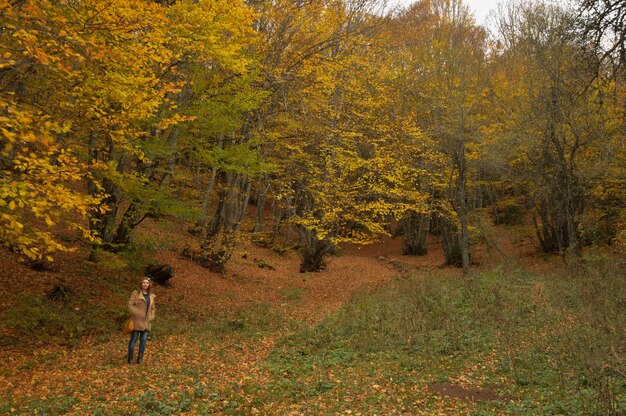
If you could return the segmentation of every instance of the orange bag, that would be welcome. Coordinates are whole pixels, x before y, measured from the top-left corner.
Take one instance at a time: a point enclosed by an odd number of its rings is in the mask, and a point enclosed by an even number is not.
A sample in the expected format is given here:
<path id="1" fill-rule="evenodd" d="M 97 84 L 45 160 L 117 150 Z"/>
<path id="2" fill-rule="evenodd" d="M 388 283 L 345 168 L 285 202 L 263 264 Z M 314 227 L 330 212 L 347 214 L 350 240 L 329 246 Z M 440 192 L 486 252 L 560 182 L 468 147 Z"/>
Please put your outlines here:
<path id="1" fill-rule="evenodd" d="M 123 328 L 124 335 L 125 334 L 129 334 L 133 332 L 134 328 L 134 322 L 132 318 L 130 318 L 124 323 Z"/>

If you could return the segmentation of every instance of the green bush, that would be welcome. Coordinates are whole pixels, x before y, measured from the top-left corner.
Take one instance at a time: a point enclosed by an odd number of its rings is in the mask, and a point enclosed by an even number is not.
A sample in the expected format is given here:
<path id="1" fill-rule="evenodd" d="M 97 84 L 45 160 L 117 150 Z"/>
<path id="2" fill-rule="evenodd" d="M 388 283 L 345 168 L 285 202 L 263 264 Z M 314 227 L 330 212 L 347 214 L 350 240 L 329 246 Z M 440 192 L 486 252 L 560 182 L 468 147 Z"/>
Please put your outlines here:
<path id="1" fill-rule="evenodd" d="M 105 250 L 100 249 L 96 249 L 92 252 L 91 257 L 92 261 L 93 261 L 107 270 L 119 272 L 124 270 L 128 267 L 128 263 L 126 259 L 122 256 L 112 252 Z"/>
<path id="2" fill-rule="evenodd" d="M 617 209 L 586 209 L 579 226 L 580 240 L 586 245 L 595 245 L 612 244 L 618 235 L 618 224 L 620 221 L 620 216 Z"/>
<path id="3" fill-rule="evenodd" d="M 524 223 L 524 218 L 525 212 L 524 207 L 519 204 L 514 200 L 506 200 L 502 205 L 502 220 L 503 224 L 508 225 L 519 225 Z"/>

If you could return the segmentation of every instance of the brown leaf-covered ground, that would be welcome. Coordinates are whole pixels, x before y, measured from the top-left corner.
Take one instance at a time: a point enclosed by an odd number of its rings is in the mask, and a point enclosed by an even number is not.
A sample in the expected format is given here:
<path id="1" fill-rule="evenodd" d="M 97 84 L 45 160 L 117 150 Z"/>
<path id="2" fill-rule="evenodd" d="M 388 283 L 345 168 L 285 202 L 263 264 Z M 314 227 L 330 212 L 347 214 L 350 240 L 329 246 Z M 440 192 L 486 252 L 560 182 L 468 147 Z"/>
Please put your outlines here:
<path id="1" fill-rule="evenodd" d="M 251 384 L 262 386 L 267 380 L 267 370 L 259 365 L 267 356 L 278 338 L 289 332 L 288 326 L 243 339 L 237 332 L 226 333 L 216 339 L 202 334 L 189 334 L 176 328 L 159 328 L 159 319 L 183 325 L 187 321 L 197 323 L 217 316 L 236 317 L 247 311 L 264 308 L 265 313 L 281 315 L 283 324 L 291 319 L 311 326 L 336 310 L 356 293 L 374 290 L 409 272 L 430 272 L 445 275 L 460 273 L 458 269 L 442 266 L 443 258 L 438 242 L 433 240 L 430 255 L 423 257 L 401 256 L 400 239 L 383 238 L 381 242 L 368 246 L 344 245 L 339 255 L 330 258 L 326 270 L 319 273 L 299 273 L 299 257 L 293 251 L 282 255 L 253 244 L 242 244 L 232 258 L 224 275 L 212 273 L 179 255 L 183 247 L 197 244 L 182 222 L 169 222 L 166 228 L 162 223 L 146 222 L 138 235 L 138 243 L 152 247 L 155 260 L 173 265 L 175 276 L 170 287 L 157 287 L 157 319 L 143 367 L 124 365 L 127 338 L 116 330 L 118 322 L 100 331 L 83 331 L 77 339 L 46 340 L 35 333 L 16 339 L 12 328 L 2 327 L 0 386 L 0 412 L 32 414 L 40 406 L 43 413 L 87 414 L 101 412 L 108 414 L 142 414 L 133 398 L 140 394 L 145 403 L 154 403 L 155 414 L 166 413 L 170 410 L 158 408 L 164 397 L 194 397 L 183 410 L 189 414 L 234 414 L 315 414 L 320 411 L 276 402 L 254 403 L 254 394 L 238 394 L 237 398 L 249 397 L 250 403 L 229 404 L 229 394 Z M 12 310 L 28 296 L 39 299 L 49 296 L 55 285 L 70 289 L 66 302 L 80 317 L 83 309 L 120 309 L 139 279 L 139 274 L 107 263 L 118 261 L 116 257 L 106 258 L 97 264 L 86 263 L 87 251 L 83 248 L 76 253 L 60 255 L 56 265 L 58 271 L 35 272 L 19 263 L 11 253 L 0 252 L 0 311 Z M 544 268 L 547 263 L 530 255 L 534 249 L 528 238 L 514 244 L 500 236 L 496 249 L 486 247 L 475 256 L 476 267 L 486 267 L 507 258 L 517 258 L 520 250 L 525 250 L 524 262 Z M 397 414 L 412 414 L 399 406 Z M 181 314 L 174 317 L 162 314 Z"/>

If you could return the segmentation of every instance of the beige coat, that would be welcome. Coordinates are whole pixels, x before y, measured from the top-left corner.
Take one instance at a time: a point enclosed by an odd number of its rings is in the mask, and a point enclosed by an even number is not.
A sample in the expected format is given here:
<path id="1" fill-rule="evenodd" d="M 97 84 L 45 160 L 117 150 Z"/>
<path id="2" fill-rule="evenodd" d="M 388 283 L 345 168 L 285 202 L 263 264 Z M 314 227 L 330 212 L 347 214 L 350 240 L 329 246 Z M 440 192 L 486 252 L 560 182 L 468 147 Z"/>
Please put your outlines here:
<path id="1" fill-rule="evenodd" d="M 140 331 L 149 330 L 151 329 L 151 322 L 155 316 L 155 295 L 151 293 L 149 294 L 150 300 L 149 310 L 146 312 L 146 302 L 141 291 L 136 290 L 131 294 L 128 305 L 128 308 L 130 315 L 134 322 L 134 330 Z"/>

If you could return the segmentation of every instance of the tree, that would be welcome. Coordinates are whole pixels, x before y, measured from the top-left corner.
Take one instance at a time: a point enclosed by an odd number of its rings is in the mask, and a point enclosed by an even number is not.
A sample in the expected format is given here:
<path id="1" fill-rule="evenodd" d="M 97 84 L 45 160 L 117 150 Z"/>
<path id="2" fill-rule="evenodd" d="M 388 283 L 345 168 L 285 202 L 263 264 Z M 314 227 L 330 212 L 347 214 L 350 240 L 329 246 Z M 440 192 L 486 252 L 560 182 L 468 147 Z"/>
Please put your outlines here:
<path id="1" fill-rule="evenodd" d="M 84 233 L 94 241 L 95 236 L 110 247 L 129 243 L 132 231 L 146 216 L 174 212 L 177 208 L 172 180 L 177 162 L 193 149 L 195 159 L 206 161 L 211 150 L 210 139 L 201 133 L 211 123 L 205 120 L 216 114 L 234 126 L 242 124 L 242 113 L 253 107 L 250 47 L 255 36 L 251 26 L 254 13 L 242 3 L 235 5 L 227 1 L 173 2 L 166 4 L 139 0 L 99 2 L 91 1 L 53 3 L 34 0 L 25 2 L 2 2 L 3 22 L 2 103 L 5 103 L 3 169 L 12 174 L 4 177 L 3 196 L 8 227 L 20 227 L 28 210 L 22 210 L 19 195 L 10 189 L 23 187 L 22 192 L 38 201 L 31 213 L 44 219 L 47 227 L 53 226 L 56 218 L 69 219 L 62 212 L 77 210 L 79 217 L 69 222 L 78 226 L 86 214 L 89 218 L 89 230 Z M 6 244 L 30 245 L 19 232 L 4 232 Z M 195 131 L 181 129 L 181 124 L 200 118 Z M 57 247 L 46 234 L 45 243 L 50 248 Z M 85 181 L 87 194 L 77 185 Z M 40 186 L 48 178 L 48 187 Z"/>
<path id="2" fill-rule="evenodd" d="M 626 67 L 626 1 L 622 0 L 604 0 L 600 1 L 588 0 L 579 0 L 578 5 L 580 23 L 582 27 L 582 33 L 584 38 L 592 43 L 598 50 L 602 51 L 601 58 L 613 58 L 617 64 L 623 68 Z"/>
<path id="3" fill-rule="evenodd" d="M 253 13 L 243 4 L 235 5 L 228 2 L 188 2 L 184 1 L 160 9 L 168 21 L 171 39 L 166 46 L 172 51 L 172 58 L 167 64 L 167 70 L 161 74 L 163 80 L 179 86 L 178 90 L 169 92 L 154 117 L 148 120 L 146 125 L 147 139 L 141 144 L 142 158 L 129 160 L 123 151 L 118 156 L 125 162 L 122 171 L 131 174 L 122 176 L 118 179 L 128 178 L 135 171 L 144 184 L 143 189 L 118 180 L 111 194 L 120 193 L 130 202 L 126 207 L 111 241 L 115 244 L 127 244 L 130 239 L 130 233 L 146 216 L 179 211 L 182 207 L 175 199 L 177 167 L 181 162 L 194 165 L 199 170 L 216 163 L 221 146 L 215 138 L 243 124 L 243 114 L 255 105 L 256 100 L 251 83 L 254 78 L 249 48 L 254 40 L 254 34 L 251 28 Z M 117 201 L 114 207 L 119 207 L 121 201 Z M 203 212 L 206 217 L 206 206 Z"/>
<path id="4" fill-rule="evenodd" d="M 603 77 L 596 78 L 597 72 L 588 58 L 589 54 L 584 43 L 579 42 L 573 15 L 553 5 L 538 3 L 520 7 L 511 7 L 500 21 L 501 37 L 504 47 L 499 59 L 500 83 L 494 84 L 500 90 L 497 94 L 511 124 L 500 131 L 500 138 L 508 143 L 509 164 L 509 177 L 516 187 L 523 188 L 532 209 L 533 221 L 541 248 L 546 252 L 562 252 L 569 250 L 576 254 L 580 253 L 582 224 L 591 198 L 590 192 L 599 176 L 593 165 L 600 161 L 602 152 L 596 151 L 615 140 L 615 101 L 608 98 L 611 83 Z"/>
<path id="5" fill-rule="evenodd" d="M 437 142 L 437 150 L 449 160 L 443 177 L 432 182 L 433 192 L 439 202 L 431 205 L 437 209 L 447 263 L 462 266 L 465 274 L 469 272 L 469 220 L 470 210 L 468 206 L 469 190 L 468 183 L 471 178 L 471 160 L 477 158 L 472 146 L 481 139 L 481 128 L 485 115 L 484 94 L 487 89 L 489 76 L 486 57 L 486 33 L 476 25 L 467 8 L 459 1 L 442 1 L 417 2 L 399 18 L 400 24 L 409 31 L 404 40 L 404 82 L 407 87 L 404 94 L 406 104 L 414 107 L 419 127 Z"/>
<path id="6" fill-rule="evenodd" d="M 359 2 L 330 2 L 316 1 L 303 4 L 287 1 L 265 4 L 267 17 L 262 23 L 265 37 L 265 79 L 272 92 L 271 100 L 262 110 L 263 123 L 274 147 L 269 152 L 278 168 L 273 178 L 273 188 L 276 198 L 290 205 L 283 211 L 292 216 L 288 220 L 299 229 L 302 260 L 301 271 L 315 271 L 324 267 L 324 258 L 341 241 L 369 242 L 376 234 L 387 232 L 385 226 L 389 219 L 421 204 L 423 195 L 412 187 L 414 172 L 396 152 L 408 143 L 419 140 L 419 134 L 410 120 L 395 118 L 390 112 L 393 97 L 384 81 L 389 70 L 383 57 L 387 55 L 378 34 L 382 26 L 382 18 L 370 12 L 377 3 Z"/>

